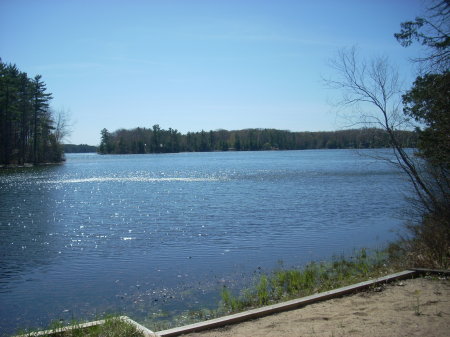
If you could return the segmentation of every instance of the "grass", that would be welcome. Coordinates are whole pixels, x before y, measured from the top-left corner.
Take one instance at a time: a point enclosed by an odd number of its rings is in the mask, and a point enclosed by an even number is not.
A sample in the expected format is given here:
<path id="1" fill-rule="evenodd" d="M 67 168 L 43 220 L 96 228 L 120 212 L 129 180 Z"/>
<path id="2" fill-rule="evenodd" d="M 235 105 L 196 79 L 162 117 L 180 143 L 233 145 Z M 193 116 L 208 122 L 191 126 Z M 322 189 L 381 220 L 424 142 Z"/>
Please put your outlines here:
<path id="1" fill-rule="evenodd" d="M 231 294 L 229 290 L 225 288 L 221 292 L 222 298 L 221 305 L 227 314 L 251 308 L 257 307 L 325 291 L 360 282 L 373 277 L 383 276 L 397 270 L 390 262 L 386 252 L 369 252 L 365 249 L 362 249 L 349 258 L 339 257 L 335 257 L 329 262 L 323 262 L 319 263 L 313 262 L 307 265 L 302 269 L 282 269 L 276 270 L 268 275 L 262 275 L 258 278 L 253 286 L 244 290 L 237 296 Z"/>

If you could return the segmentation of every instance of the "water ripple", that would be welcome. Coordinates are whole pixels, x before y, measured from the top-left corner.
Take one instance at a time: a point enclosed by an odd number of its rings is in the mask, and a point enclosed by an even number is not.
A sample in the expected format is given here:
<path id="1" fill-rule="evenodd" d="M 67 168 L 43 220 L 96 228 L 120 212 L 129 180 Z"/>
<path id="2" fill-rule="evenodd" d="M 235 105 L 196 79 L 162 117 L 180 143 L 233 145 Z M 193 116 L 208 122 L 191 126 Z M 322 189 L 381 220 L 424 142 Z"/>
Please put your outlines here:
<path id="1" fill-rule="evenodd" d="M 206 177 L 202 178 L 188 177 L 164 177 L 160 178 L 142 177 L 91 177 L 89 178 L 69 179 L 40 181 L 37 183 L 62 184 L 74 184 L 79 183 L 102 182 L 164 182 L 198 182 L 219 181 L 219 179 L 215 178 Z"/>
<path id="2" fill-rule="evenodd" d="M 180 300 L 188 294 L 200 294 L 215 304 L 223 283 L 251 277 L 254 270 L 269 270 L 282 259 L 286 266 L 299 265 L 313 259 L 331 256 L 362 245 L 372 247 L 382 244 L 394 235 L 389 231 L 400 224 L 394 217 L 402 203 L 404 187 L 396 171 L 384 163 L 358 156 L 350 151 L 301 151 L 273 152 L 196 153 L 173 155 L 143 156 L 69 156 L 65 165 L 0 172 L 0 330 L 40 324 L 45 325 L 52 319 L 88 318 L 102 312 L 122 312 L 132 316 L 159 311 L 170 311 L 175 305 L 172 297 L 179 298 L 178 307 L 185 308 L 197 300 Z M 70 309 L 70 315 L 61 316 Z"/>

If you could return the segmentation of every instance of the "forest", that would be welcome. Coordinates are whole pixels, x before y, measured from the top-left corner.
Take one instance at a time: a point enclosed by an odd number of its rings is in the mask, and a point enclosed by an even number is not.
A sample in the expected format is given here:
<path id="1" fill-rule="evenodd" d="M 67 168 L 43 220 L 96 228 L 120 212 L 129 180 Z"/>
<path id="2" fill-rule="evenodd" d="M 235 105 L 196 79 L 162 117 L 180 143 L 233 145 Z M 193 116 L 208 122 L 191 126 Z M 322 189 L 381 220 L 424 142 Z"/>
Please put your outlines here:
<path id="1" fill-rule="evenodd" d="M 101 130 L 101 142 L 97 152 L 101 154 L 135 154 L 158 153 L 195 152 L 222 151 L 244 151 L 326 149 L 371 148 L 383 148 L 391 146 L 390 138 L 386 131 L 375 128 L 354 129 L 328 132 L 293 132 L 285 130 L 269 129 L 248 129 L 232 131 L 220 130 L 181 133 L 174 129 L 170 128 L 168 130 L 162 129 L 157 124 L 150 128 L 120 129 L 111 133 L 106 129 Z M 416 133 L 411 131 L 396 131 L 396 136 L 404 147 L 415 147 L 417 139 Z"/>
<path id="2" fill-rule="evenodd" d="M 64 154 L 61 142 L 64 132 L 60 120 L 50 108 L 49 103 L 52 98 L 52 94 L 47 92 L 47 88 L 40 75 L 30 78 L 26 73 L 19 70 L 16 65 L 3 63 L 0 58 L 0 165 L 23 165 L 27 163 L 37 164 L 42 163 L 55 163 L 63 161 Z"/>

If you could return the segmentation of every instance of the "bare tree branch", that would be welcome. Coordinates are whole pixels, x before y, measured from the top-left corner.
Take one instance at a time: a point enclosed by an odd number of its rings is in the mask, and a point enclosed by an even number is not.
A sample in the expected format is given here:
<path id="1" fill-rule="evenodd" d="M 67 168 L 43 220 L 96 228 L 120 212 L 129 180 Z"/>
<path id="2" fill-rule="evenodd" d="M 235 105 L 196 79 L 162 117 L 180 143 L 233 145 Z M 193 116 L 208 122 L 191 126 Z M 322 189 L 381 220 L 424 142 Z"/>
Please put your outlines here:
<path id="1" fill-rule="evenodd" d="M 66 110 L 60 109 L 62 110 L 56 111 L 54 114 L 55 118 L 54 125 L 55 123 L 55 128 L 54 132 L 56 139 L 58 143 L 61 143 L 69 137 L 72 132 L 72 125 L 70 119 L 70 113 Z"/>
<path id="2" fill-rule="evenodd" d="M 341 100 L 337 103 L 339 107 L 359 107 L 359 113 L 351 113 L 356 123 L 366 126 L 375 125 L 386 131 L 389 136 L 392 148 L 396 159 L 395 163 L 408 177 L 415 191 L 417 196 L 427 209 L 431 210 L 436 202 L 433 192 L 427 184 L 416 164 L 414 158 L 408 155 L 399 141 L 396 135 L 397 130 L 411 126 L 411 119 L 400 112 L 401 100 L 401 90 L 398 72 L 390 65 L 386 57 L 374 58 L 369 64 L 363 59 L 359 59 L 356 48 L 341 49 L 331 64 L 336 73 L 336 79 L 325 80 L 326 85 L 341 92 Z"/>

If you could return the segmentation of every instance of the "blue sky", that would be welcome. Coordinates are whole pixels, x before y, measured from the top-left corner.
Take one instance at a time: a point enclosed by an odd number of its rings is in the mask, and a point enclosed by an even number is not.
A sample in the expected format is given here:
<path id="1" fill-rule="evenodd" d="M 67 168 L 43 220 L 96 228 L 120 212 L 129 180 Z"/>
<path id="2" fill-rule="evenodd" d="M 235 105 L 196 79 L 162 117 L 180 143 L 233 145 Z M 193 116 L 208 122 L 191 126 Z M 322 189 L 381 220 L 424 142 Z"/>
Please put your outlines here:
<path id="1" fill-rule="evenodd" d="M 31 77 L 40 74 L 53 96 L 52 108 L 69 112 L 73 124 L 72 133 L 67 142 L 98 145 L 102 127 L 112 131 L 121 128 L 148 127 L 157 124 L 166 129 L 171 127 L 181 132 L 219 129 L 274 128 L 301 131 L 336 130 L 344 127 L 328 102 L 336 94 L 325 87 L 321 78 L 332 76 L 328 62 L 340 48 L 357 45 L 361 53 L 369 57 L 386 55 L 399 69 L 408 84 L 414 77 L 414 68 L 408 59 L 417 55 L 417 48 L 402 48 L 392 35 L 399 31 L 400 23 L 423 13 L 423 0 L 317 0 L 313 1 L 291 0 L 180 0 L 114 1 L 88 0 L 0 0 L 0 56 L 4 62 L 14 63 Z"/>

